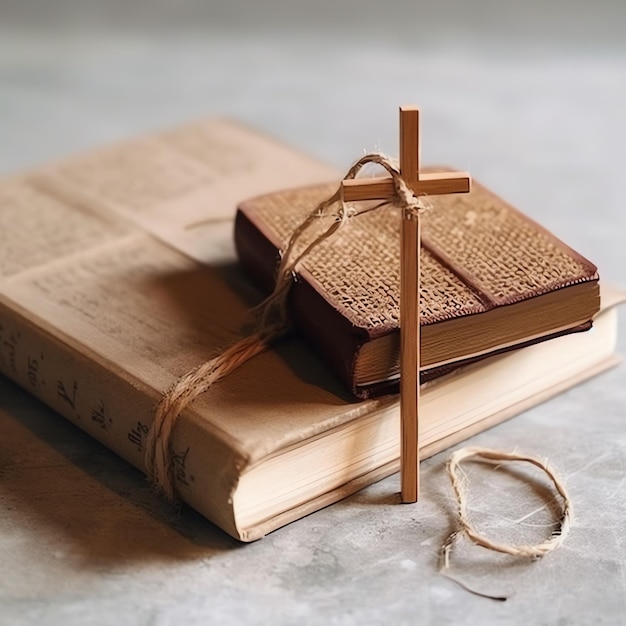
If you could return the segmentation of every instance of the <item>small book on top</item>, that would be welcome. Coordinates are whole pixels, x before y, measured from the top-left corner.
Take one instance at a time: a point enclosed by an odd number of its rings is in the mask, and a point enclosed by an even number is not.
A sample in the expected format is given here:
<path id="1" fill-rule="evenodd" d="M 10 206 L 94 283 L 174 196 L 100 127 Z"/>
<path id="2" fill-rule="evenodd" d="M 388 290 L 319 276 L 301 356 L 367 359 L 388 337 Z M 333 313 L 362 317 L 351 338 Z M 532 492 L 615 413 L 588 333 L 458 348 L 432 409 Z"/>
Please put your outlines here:
<path id="1" fill-rule="evenodd" d="M 490 355 L 576 331 L 588 330 L 600 305 L 597 267 L 528 217 L 477 183 L 469 194 L 426 197 L 428 208 L 422 216 L 420 319 L 421 323 L 421 380 L 431 379 L 464 363 Z M 400 211 L 391 205 L 372 211 L 363 210 L 333 236 L 310 251 L 299 265 L 289 304 L 294 323 L 332 369 L 356 396 L 364 397 L 392 391 L 399 378 Z M 279 257 L 294 230 L 314 207 L 335 189 L 330 185 L 319 185 L 268 194 L 240 203 L 236 219 L 235 240 L 239 260 L 254 282 L 268 292 L 273 286 Z"/>

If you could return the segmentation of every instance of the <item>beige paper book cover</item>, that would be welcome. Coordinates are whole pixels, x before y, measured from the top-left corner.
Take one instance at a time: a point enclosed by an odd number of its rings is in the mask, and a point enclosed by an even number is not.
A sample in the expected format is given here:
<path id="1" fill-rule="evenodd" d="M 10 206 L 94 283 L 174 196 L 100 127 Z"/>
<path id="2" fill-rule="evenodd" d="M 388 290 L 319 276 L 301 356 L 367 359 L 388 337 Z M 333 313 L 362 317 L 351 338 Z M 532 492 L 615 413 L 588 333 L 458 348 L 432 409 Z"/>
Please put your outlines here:
<path id="1" fill-rule="evenodd" d="M 235 266 L 231 222 L 240 199 L 294 184 L 317 183 L 337 176 L 333 170 L 232 122 L 217 119 L 96 151 L 0 182 L 0 370 L 77 425 L 139 468 L 144 468 L 145 442 L 158 398 L 177 378 L 240 336 L 248 308 L 260 297 Z M 253 360 L 202 396 L 180 419 L 172 439 L 178 496 L 233 536 L 248 542 L 396 470 L 400 447 L 396 396 L 356 403 L 346 398 L 341 386 L 295 336 Z M 532 367 L 526 385 L 495 397 L 488 385 L 477 383 L 487 371 L 482 367 L 431 388 L 432 407 L 425 410 L 425 454 L 437 451 L 613 364 L 614 320 L 608 315 L 595 334 L 585 333 L 549 354 L 564 366 L 542 377 Z M 473 407 L 442 409 L 454 384 L 459 395 L 469 379 L 477 393 Z M 517 351 L 518 358 L 548 361 L 545 354 Z M 492 365 L 502 372 L 504 361 Z"/>

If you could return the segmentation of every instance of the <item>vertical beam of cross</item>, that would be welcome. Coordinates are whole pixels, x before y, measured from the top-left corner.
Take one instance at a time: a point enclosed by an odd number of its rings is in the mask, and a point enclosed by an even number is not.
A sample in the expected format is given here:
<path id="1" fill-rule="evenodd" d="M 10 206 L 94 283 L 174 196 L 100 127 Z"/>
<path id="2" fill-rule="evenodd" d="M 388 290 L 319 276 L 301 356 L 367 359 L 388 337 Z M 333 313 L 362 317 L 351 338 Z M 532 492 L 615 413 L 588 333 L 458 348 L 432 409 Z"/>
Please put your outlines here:
<path id="1" fill-rule="evenodd" d="M 401 388 L 400 399 L 401 421 L 401 486 L 403 503 L 412 503 L 417 501 L 419 494 L 419 385 L 420 339 L 419 306 L 420 284 L 420 222 L 418 213 L 403 208 L 401 236 L 400 320 L 401 330 Z M 469 174 L 464 172 L 420 173 L 419 108 L 412 106 L 400 107 L 400 174 L 416 196 L 469 192 L 471 181 Z M 343 182 L 343 196 L 345 201 L 394 199 L 394 186 L 391 177 L 377 178 L 348 180 Z"/>
<path id="2" fill-rule="evenodd" d="M 419 304 L 420 286 L 420 224 L 419 215 L 404 207 L 401 225 L 400 317 L 401 335 L 401 377 L 400 381 L 401 425 L 401 492 L 403 502 L 412 503 L 417 501 L 419 493 L 419 426 L 418 417 L 419 395 L 420 335 Z M 419 111 L 415 108 L 400 108 L 400 171 L 406 183 L 412 188 L 418 183 L 420 164 Z"/>

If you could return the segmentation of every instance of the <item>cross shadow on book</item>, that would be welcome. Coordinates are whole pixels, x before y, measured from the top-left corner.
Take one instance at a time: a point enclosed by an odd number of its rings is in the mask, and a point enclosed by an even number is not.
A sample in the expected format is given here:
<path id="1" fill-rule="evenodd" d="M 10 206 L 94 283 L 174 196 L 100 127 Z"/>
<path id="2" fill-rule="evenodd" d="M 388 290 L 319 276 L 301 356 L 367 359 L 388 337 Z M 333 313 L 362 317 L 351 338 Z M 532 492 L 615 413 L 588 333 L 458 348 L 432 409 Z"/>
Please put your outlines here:
<path id="1" fill-rule="evenodd" d="M 47 550 L 60 550 L 80 566 L 97 568 L 109 563 L 132 561 L 204 559 L 242 546 L 187 506 L 178 508 L 168 504 L 154 492 L 147 480 L 139 471 L 0 375 L 0 429 L 4 433 L 0 443 L 0 499 L 7 503 L 3 524 L 8 537 L 27 534 L 33 546 L 45 541 Z"/>

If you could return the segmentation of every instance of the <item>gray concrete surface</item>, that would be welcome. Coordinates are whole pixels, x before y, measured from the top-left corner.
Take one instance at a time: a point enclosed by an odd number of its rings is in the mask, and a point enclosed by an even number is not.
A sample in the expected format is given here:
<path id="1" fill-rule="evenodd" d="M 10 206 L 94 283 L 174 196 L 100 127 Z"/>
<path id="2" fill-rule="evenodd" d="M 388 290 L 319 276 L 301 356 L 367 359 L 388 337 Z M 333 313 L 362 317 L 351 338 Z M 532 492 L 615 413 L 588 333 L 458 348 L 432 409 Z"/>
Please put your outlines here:
<path id="1" fill-rule="evenodd" d="M 623 180 L 626 96 L 626 5 L 621 2 L 384 2 L 165 2 L 0 1 L 0 172 L 6 173 L 104 142 L 212 113 L 233 115 L 343 168 L 366 149 L 379 148 L 395 152 L 397 104 L 416 101 L 423 107 L 423 159 L 470 169 L 476 177 L 559 234 L 599 265 L 603 277 L 626 286 L 626 260 Z M 482 590 L 511 595 L 505 604 L 471 596 L 437 573 L 437 550 L 452 525 L 453 503 L 443 470 L 446 453 L 424 463 L 424 499 L 416 506 L 397 505 L 398 477 L 392 477 L 339 504 L 282 529 L 254 545 L 241 546 L 186 508 L 176 513 L 162 504 L 137 472 L 4 379 L 0 381 L 0 625 L 263 624 L 626 624 L 625 468 L 626 372 L 623 366 L 472 440 L 476 443 L 548 457 L 565 478 L 574 499 L 577 518 L 564 548 L 538 563 L 517 563 L 462 544 L 454 565 L 455 574 Z M 484 529 L 508 540 L 539 540 L 551 520 L 538 489 L 525 486 L 503 472 L 493 475 L 473 470 L 473 513 Z M 626 354 L 625 332 L 619 347 Z"/>

